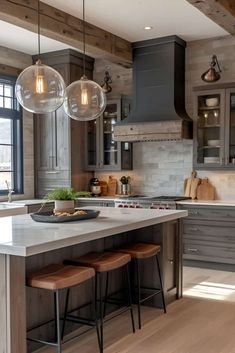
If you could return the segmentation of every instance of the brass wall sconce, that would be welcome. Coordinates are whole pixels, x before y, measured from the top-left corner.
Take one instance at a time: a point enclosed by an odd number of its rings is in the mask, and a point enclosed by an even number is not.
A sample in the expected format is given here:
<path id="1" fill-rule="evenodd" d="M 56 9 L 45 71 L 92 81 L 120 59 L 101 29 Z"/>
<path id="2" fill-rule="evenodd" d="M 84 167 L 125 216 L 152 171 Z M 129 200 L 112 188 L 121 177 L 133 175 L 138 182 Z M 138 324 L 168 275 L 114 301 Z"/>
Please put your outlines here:
<path id="1" fill-rule="evenodd" d="M 108 71 L 105 71 L 104 83 L 101 85 L 102 89 L 106 94 L 111 92 L 112 90 L 112 86 L 111 88 L 110 83 L 112 83 L 112 80 L 110 75 Z"/>
<path id="2" fill-rule="evenodd" d="M 219 80 L 220 79 L 220 75 L 221 71 L 216 55 L 213 55 L 210 64 L 210 68 L 205 72 L 201 75 L 201 79 L 206 82 L 211 83 Z"/>

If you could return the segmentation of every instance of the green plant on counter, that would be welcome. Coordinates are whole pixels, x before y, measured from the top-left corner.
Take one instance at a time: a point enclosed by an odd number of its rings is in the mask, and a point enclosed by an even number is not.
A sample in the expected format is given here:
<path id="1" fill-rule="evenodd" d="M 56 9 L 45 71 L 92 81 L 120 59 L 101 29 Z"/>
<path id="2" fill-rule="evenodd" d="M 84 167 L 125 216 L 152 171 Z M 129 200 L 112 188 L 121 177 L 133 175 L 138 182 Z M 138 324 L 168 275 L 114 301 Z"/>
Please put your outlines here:
<path id="1" fill-rule="evenodd" d="M 74 191 L 70 188 L 57 188 L 47 193 L 44 198 L 47 200 L 75 200 L 78 196 L 77 197 L 78 193 Z"/>

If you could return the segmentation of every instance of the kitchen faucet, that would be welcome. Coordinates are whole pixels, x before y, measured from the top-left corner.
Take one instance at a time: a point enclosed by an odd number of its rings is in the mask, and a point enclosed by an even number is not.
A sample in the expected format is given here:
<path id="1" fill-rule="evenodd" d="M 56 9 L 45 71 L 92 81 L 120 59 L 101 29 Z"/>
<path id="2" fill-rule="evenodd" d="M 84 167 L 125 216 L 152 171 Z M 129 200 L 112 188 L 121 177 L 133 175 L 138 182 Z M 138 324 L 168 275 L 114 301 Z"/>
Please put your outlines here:
<path id="1" fill-rule="evenodd" d="M 12 194 L 15 192 L 10 188 L 9 183 L 6 179 L 5 181 L 6 185 L 7 185 L 8 195 L 8 201 L 9 203 L 12 202 Z"/>

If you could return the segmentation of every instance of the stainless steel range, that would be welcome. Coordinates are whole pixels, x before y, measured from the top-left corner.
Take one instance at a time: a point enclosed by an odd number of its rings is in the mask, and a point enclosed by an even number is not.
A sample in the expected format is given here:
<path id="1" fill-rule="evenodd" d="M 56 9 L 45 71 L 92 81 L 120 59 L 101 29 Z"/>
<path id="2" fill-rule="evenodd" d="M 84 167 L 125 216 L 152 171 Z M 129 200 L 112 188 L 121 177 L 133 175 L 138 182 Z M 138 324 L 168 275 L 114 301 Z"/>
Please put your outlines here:
<path id="1" fill-rule="evenodd" d="M 188 197 L 180 196 L 163 196 L 151 197 L 140 195 L 136 195 L 127 197 L 123 198 L 117 199 L 115 201 L 115 207 L 132 208 L 142 208 L 161 209 L 176 209 L 176 202 L 182 200 L 189 199 Z"/>

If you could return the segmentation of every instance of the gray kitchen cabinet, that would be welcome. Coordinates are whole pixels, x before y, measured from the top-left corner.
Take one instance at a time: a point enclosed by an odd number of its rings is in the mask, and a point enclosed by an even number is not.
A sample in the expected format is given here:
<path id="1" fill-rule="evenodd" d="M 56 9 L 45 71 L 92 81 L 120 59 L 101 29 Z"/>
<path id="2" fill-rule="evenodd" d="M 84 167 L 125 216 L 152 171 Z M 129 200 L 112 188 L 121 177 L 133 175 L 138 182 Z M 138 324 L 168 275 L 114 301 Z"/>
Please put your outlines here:
<path id="1" fill-rule="evenodd" d="M 63 107 L 61 107 L 53 113 L 35 116 L 34 122 L 35 142 L 35 195 L 40 198 L 44 197 L 46 193 L 57 187 L 71 187 L 77 190 L 86 190 L 89 178 L 92 176 L 85 172 L 84 153 L 83 155 L 85 140 L 85 124 L 69 118 L 65 113 Z M 74 50 L 67 49 L 65 50 L 43 54 L 42 59 L 43 63 L 51 66 L 61 73 L 67 85 L 76 80 L 80 79 L 83 72 L 82 59 L 82 55 Z M 92 78 L 94 59 L 86 57 L 86 74 L 88 78 Z M 34 57 L 34 61 L 38 58 Z"/>
<path id="2" fill-rule="evenodd" d="M 231 169 L 235 168 L 235 83 L 198 87 L 194 87 L 194 159 L 193 163 L 195 169 Z"/>
<path id="3" fill-rule="evenodd" d="M 76 207 L 90 207 L 94 206 L 107 207 L 114 207 L 114 200 L 99 200 L 98 197 L 96 201 L 96 199 L 92 199 L 84 198 L 84 200 L 79 199 L 79 200 L 76 201 Z"/>
<path id="4" fill-rule="evenodd" d="M 190 260 L 223 264 L 228 264 L 235 265 L 235 207 L 220 206 L 178 205 L 178 208 L 188 210 L 188 217 L 182 220 L 183 244 L 183 258 L 186 260 Z"/>
<path id="5" fill-rule="evenodd" d="M 113 127 L 128 115 L 130 111 L 131 102 L 130 99 L 124 98 L 122 99 L 118 99 L 108 100 L 106 108 L 103 114 L 99 118 L 94 121 L 90 121 L 86 123 L 86 170 L 91 171 L 102 171 L 128 170 L 132 169 L 132 144 L 127 142 L 118 142 L 114 141 L 113 136 L 114 136 Z"/>

